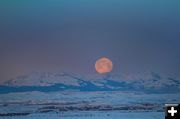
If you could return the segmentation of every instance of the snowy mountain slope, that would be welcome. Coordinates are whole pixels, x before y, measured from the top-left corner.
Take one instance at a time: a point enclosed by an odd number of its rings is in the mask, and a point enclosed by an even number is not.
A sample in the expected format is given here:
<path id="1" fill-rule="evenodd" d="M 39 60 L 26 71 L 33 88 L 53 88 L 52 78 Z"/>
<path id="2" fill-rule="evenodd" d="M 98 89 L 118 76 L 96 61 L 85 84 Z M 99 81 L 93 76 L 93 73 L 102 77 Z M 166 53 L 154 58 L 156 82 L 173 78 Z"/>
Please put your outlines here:
<path id="1" fill-rule="evenodd" d="M 12 86 L 48 86 L 53 85 L 59 83 L 61 83 L 67 85 L 72 85 L 79 86 L 78 81 L 73 77 L 72 77 L 69 75 L 65 73 L 51 73 L 41 72 L 43 73 L 39 72 L 34 72 L 28 75 L 20 76 L 14 79 L 8 81 L 4 83 L 5 85 Z"/>
<path id="2" fill-rule="evenodd" d="M 140 79 L 142 78 L 136 79 L 132 79 L 130 80 L 125 77 L 121 77 L 120 75 L 115 75 L 111 74 L 102 76 L 100 76 L 96 79 L 94 79 L 82 78 L 82 77 L 66 73 L 44 73 L 36 72 L 29 75 L 23 76 L 18 77 L 12 80 L 10 80 L 6 82 L 0 86 L 0 93 L 17 92 L 38 91 L 46 92 L 57 91 L 70 90 L 91 91 L 111 91 L 115 90 L 126 91 L 143 91 L 151 93 L 151 92 L 156 93 L 171 92 L 179 92 L 180 90 L 180 81 L 176 79 L 170 78 L 165 78 L 155 73 L 151 73 L 151 75 L 147 78 Z"/>

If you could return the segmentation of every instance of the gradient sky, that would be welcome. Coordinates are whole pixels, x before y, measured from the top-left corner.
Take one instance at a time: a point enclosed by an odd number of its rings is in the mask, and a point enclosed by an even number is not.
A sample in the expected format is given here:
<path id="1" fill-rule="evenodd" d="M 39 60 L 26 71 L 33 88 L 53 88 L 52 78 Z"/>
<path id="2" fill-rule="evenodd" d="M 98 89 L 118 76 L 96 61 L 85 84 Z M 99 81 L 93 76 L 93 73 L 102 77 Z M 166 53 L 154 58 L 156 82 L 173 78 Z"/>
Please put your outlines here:
<path id="1" fill-rule="evenodd" d="M 101 57 L 108 57 L 113 61 L 114 65 L 113 73 L 125 74 L 130 75 L 143 74 L 151 71 L 174 77 L 180 78 L 180 0 L 31 0 L 27 1 L 23 0 L 0 0 L 0 82 L 7 80 L 14 77 L 36 71 L 65 72 L 75 73 L 83 75 L 96 73 L 94 69 L 94 64 L 97 59 Z"/>

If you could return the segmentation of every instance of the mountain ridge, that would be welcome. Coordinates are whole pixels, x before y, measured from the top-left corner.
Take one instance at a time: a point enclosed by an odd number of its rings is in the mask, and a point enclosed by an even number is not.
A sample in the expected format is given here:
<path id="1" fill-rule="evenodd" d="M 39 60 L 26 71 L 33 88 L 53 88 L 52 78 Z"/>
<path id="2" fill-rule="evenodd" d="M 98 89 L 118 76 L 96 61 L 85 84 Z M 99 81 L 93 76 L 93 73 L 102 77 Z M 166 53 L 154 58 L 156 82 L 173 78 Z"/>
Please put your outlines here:
<path id="1" fill-rule="evenodd" d="M 176 79 L 172 78 L 164 78 L 158 74 L 152 72 L 150 77 L 148 79 L 144 79 L 128 80 L 123 77 L 122 78 L 119 74 L 118 76 L 114 76 L 113 74 L 109 74 L 101 76 L 97 78 L 93 79 L 84 78 L 84 77 L 73 74 L 63 73 L 49 73 L 45 72 L 39 73 L 40 72 L 36 72 L 28 75 L 20 76 L 14 79 L 7 81 L 0 85 L 0 93 L 22 92 L 35 91 L 45 92 L 62 91 L 70 90 L 79 91 L 138 91 L 152 93 L 172 93 L 180 91 L 180 81 Z"/>

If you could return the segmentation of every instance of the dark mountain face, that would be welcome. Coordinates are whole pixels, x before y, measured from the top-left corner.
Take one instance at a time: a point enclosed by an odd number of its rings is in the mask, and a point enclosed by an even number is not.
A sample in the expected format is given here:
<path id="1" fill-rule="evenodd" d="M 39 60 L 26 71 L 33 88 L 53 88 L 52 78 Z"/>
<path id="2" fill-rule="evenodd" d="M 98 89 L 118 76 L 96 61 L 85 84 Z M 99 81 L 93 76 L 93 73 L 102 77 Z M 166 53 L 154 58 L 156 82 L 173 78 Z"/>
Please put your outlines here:
<path id="1" fill-rule="evenodd" d="M 90 80 L 73 75 L 72 75 L 65 73 L 35 73 L 25 76 L 21 76 L 17 78 L 4 83 L 0 87 L 0 93 L 22 92 L 37 91 L 43 92 L 64 91 L 70 90 L 77 91 L 137 91 L 149 93 L 175 93 L 180 91 L 180 81 L 176 79 L 170 78 L 163 78 L 159 75 L 155 73 L 152 73 L 150 77 L 147 79 L 142 79 L 130 80 L 122 79 L 122 77 L 115 77 L 112 75 L 110 75 L 96 79 Z"/>

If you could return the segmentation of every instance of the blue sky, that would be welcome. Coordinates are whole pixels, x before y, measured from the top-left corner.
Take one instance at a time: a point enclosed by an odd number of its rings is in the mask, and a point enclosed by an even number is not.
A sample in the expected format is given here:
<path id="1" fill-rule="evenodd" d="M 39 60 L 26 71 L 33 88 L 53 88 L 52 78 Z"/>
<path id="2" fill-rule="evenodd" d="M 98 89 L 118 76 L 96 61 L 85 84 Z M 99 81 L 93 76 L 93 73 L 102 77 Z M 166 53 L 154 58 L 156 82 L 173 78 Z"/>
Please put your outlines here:
<path id="1" fill-rule="evenodd" d="M 19 0 L 1 0 L 0 3 L 0 81 L 8 80 L 8 79 L 34 71 L 71 72 L 84 75 L 89 74 L 95 74 L 94 64 L 97 59 L 101 57 L 108 57 L 113 61 L 114 65 L 113 73 L 125 74 L 130 75 L 143 74 L 151 71 L 175 77 L 180 77 L 180 2 L 177 0 L 109 0 L 33 0 L 29 1 Z"/>

